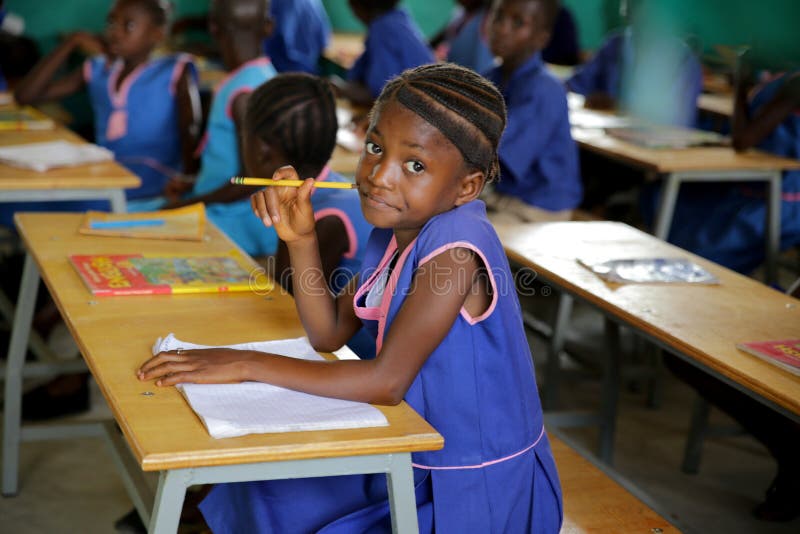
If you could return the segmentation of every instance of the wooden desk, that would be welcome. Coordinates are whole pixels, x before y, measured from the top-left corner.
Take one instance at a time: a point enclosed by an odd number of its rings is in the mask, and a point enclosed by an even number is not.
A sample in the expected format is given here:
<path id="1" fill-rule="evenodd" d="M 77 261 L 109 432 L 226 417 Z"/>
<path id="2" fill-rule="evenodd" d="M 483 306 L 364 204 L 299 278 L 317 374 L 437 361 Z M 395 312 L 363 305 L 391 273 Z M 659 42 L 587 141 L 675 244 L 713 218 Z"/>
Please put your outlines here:
<path id="1" fill-rule="evenodd" d="M 304 335 L 291 298 L 277 290 L 261 296 L 254 293 L 96 298 L 89 293 L 68 262 L 67 255 L 112 252 L 180 253 L 224 251 L 236 246 L 212 225 L 203 243 L 80 236 L 76 233 L 82 216 L 75 214 L 17 214 L 16 223 L 28 252 L 20 295 L 21 302 L 34 302 L 40 272 L 104 396 L 135 458 L 126 484 L 143 518 L 150 518 L 150 532 L 175 532 L 186 487 L 194 484 L 378 472 L 387 472 L 395 531 L 417 532 L 410 452 L 442 448 L 444 439 L 407 405 L 380 408 L 390 422 L 388 427 L 330 431 L 264 434 L 216 440 L 211 437 L 177 390 L 139 382 L 133 372 L 149 356 L 154 339 L 173 331 L 177 337 L 203 344 L 229 344 L 247 341 L 294 337 Z M 19 440 L 19 371 L 24 362 L 24 348 L 33 308 L 20 305 L 15 318 L 7 364 L 3 474 L 3 494 L 13 494 L 17 488 L 17 459 Z M 159 487 L 152 516 L 148 509 L 154 498 L 140 480 L 141 471 L 160 471 Z M 112 425 L 108 429 L 109 441 L 120 447 L 123 441 Z M 125 455 L 119 455 L 121 465 L 125 463 Z"/>
<path id="2" fill-rule="evenodd" d="M 648 533 L 659 532 L 667 534 L 679 532 L 674 526 L 603 471 L 551 433 L 548 434 L 560 478 L 563 496 L 564 521 L 561 530 L 562 534 L 588 534 Z"/>
<path id="3" fill-rule="evenodd" d="M 334 32 L 331 36 L 330 42 L 323 52 L 323 57 L 346 70 L 350 69 L 358 58 L 364 52 L 364 43 L 365 35 L 360 33 L 352 33 Z"/>
<path id="4" fill-rule="evenodd" d="M 704 93 L 699 95 L 697 102 L 698 109 L 703 112 L 725 119 L 731 119 L 733 115 L 734 105 L 734 99 L 733 94 L 729 93 L 725 94 L 714 94 Z"/>
<path id="5" fill-rule="evenodd" d="M 666 351 L 671 352 L 796 421 L 800 421 L 800 377 L 734 348 L 736 342 L 795 338 L 800 324 L 800 300 L 785 295 L 749 278 L 696 256 L 624 224 L 604 221 L 529 224 L 514 226 L 501 226 L 497 229 L 509 258 L 528 268 L 561 291 L 546 376 L 557 378 L 559 345 L 567 328 L 569 308 L 575 297 L 596 308 L 615 324 L 625 324 Z M 578 263 L 575 258 L 688 257 L 719 278 L 722 284 L 712 286 L 681 284 L 608 284 Z M 601 413 L 603 427 L 599 455 L 607 461 L 611 460 L 619 373 L 618 351 L 609 351 Z M 553 401 L 551 388 L 556 382 L 547 378 L 544 397 Z"/>
<path id="6" fill-rule="evenodd" d="M 681 149 L 650 149 L 606 135 L 602 129 L 572 127 L 572 135 L 581 148 L 641 170 L 652 179 L 662 179 L 664 183 L 654 225 L 654 235 L 662 239 L 667 239 L 671 225 L 679 190 L 682 183 L 715 181 L 724 182 L 765 181 L 768 185 L 766 220 L 766 282 L 771 283 L 777 279 L 777 259 L 780 249 L 780 220 L 782 171 L 800 169 L 800 161 L 777 156 L 755 150 L 739 153 L 728 147 L 697 147 Z M 596 113 L 598 121 L 609 120 L 609 113 L 582 110 L 583 115 Z M 573 109 L 581 99 L 572 98 L 568 100 Z"/>
<path id="7" fill-rule="evenodd" d="M 59 168 L 41 172 L 14 167 L 0 163 L 0 202 L 23 201 L 90 200 L 101 199 L 110 200 L 112 211 L 125 213 L 126 205 L 124 189 L 139 187 L 141 183 L 139 178 L 115 161 L 101 163 Z M 9 131 L 0 132 L 0 146 L 61 140 L 72 142 L 86 142 L 76 134 L 61 126 L 57 126 L 54 130 L 13 132 Z"/>

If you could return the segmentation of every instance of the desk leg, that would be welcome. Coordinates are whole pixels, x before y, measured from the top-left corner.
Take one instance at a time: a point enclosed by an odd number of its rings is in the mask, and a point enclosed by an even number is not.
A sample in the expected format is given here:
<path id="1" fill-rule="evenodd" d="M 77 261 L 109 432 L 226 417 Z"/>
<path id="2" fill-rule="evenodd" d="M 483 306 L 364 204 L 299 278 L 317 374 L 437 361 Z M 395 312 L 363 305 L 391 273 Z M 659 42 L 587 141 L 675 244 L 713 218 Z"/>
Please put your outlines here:
<path id="1" fill-rule="evenodd" d="M 418 522 L 410 453 L 391 454 L 390 467 L 387 477 L 388 494 L 391 512 L 392 533 L 418 533 Z"/>
<path id="2" fill-rule="evenodd" d="M 112 191 L 109 198 L 111 206 L 111 211 L 115 213 L 125 213 L 127 208 L 126 207 L 126 199 L 125 194 L 123 189 L 117 189 Z"/>
<path id="3" fill-rule="evenodd" d="M 4 398 L 4 423 L 2 463 L 2 494 L 7 497 L 15 495 L 18 490 L 18 467 L 21 424 L 22 373 L 38 288 L 39 272 L 33 257 L 28 253 L 25 260 L 20 289 L 7 356 Z"/>
<path id="4" fill-rule="evenodd" d="M 660 239 L 667 241 L 680 186 L 681 180 L 680 176 L 675 173 L 672 173 L 667 175 L 663 181 L 661 195 L 654 228 L 654 235 Z"/>
<path id="5" fill-rule="evenodd" d="M 605 321 L 605 335 L 607 342 L 607 349 L 608 353 L 604 372 L 601 414 L 601 422 L 599 448 L 599 458 L 608 465 L 613 465 L 613 453 L 615 430 L 616 415 L 620 383 L 620 360 L 619 325 L 606 316 Z"/>
<path id="6" fill-rule="evenodd" d="M 552 334 L 550 341 L 545 374 L 544 409 L 552 410 L 556 408 L 558 401 L 558 394 L 560 378 L 560 354 L 563 348 L 566 330 L 571 313 L 573 302 L 572 296 L 563 291 L 559 294 Z"/>
<path id="7" fill-rule="evenodd" d="M 177 532 L 186 491 L 189 484 L 186 480 L 186 470 L 180 470 L 161 471 L 153 512 L 150 518 L 148 530 L 149 534 L 173 534 Z"/>
<path id="8" fill-rule="evenodd" d="M 768 194 L 766 216 L 766 251 L 765 258 L 766 260 L 765 279 L 766 284 L 773 284 L 777 282 L 777 261 L 780 250 L 781 224 L 782 173 L 778 171 L 771 173 L 768 177 Z"/>

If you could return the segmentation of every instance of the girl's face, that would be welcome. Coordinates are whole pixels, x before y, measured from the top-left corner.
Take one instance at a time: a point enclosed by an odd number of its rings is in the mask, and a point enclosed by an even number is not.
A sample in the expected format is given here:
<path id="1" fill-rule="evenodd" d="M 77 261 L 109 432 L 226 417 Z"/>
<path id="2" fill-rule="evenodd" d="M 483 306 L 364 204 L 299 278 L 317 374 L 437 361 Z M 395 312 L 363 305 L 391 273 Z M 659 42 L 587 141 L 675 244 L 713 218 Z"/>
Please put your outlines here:
<path id="1" fill-rule="evenodd" d="M 528 0 L 496 0 L 493 5 L 490 17 L 490 29 L 489 42 L 492 53 L 503 60 L 504 66 L 515 68 L 520 65 L 535 52 L 545 47 L 550 37 L 550 33 L 543 28 L 541 6 L 539 2 Z"/>
<path id="2" fill-rule="evenodd" d="M 144 60 L 164 37 L 164 29 L 154 22 L 152 14 L 133 0 L 119 0 L 112 7 L 107 17 L 106 37 L 108 41 L 109 51 L 112 56 L 121 58 L 125 60 Z"/>
<path id="3" fill-rule="evenodd" d="M 365 144 L 356 174 L 356 181 L 361 200 L 361 207 L 366 220 L 376 227 L 394 229 L 396 234 L 406 232 L 409 238 L 414 238 L 429 219 L 477 197 L 479 188 L 471 195 L 464 196 L 464 181 L 468 173 L 461 153 L 439 130 L 410 110 L 395 101 L 389 101 L 383 105 L 367 132 Z"/>

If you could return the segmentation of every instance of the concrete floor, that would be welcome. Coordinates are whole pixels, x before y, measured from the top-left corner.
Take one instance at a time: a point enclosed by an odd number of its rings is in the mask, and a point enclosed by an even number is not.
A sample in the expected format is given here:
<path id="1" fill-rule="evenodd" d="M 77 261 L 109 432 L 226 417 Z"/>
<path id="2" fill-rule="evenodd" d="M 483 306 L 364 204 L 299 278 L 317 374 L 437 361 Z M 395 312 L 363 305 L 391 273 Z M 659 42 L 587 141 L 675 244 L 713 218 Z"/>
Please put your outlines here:
<path id="1" fill-rule="evenodd" d="M 686 532 L 730 534 L 795 534 L 800 531 L 800 520 L 784 524 L 763 523 L 752 518 L 749 510 L 760 501 L 774 474 L 774 464 L 765 450 L 754 440 L 746 436 L 707 439 L 699 475 L 685 475 L 679 470 L 693 396 L 690 389 L 666 373 L 663 403 L 657 410 L 646 407 L 644 394 L 625 387 L 621 395 L 616 440 L 615 472 L 636 487 L 658 511 Z M 35 533 L 114 533 L 113 522 L 132 508 L 103 440 L 98 437 L 71 440 L 25 443 L 21 451 L 20 494 L 13 498 L 0 498 L 0 533 L 16 534 Z M 602 323 L 601 318 L 590 310 L 577 306 L 566 350 L 590 366 L 599 359 L 597 347 L 601 347 Z M 597 379 L 567 381 L 561 389 L 564 406 L 595 406 L 601 390 Z M 595 449 L 596 431 L 592 429 L 571 429 L 560 434 L 591 454 Z M 80 418 L 102 417 L 109 414 L 99 393 L 94 389 L 92 412 Z M 533 335 L 531 341 L 537 366 L 542 370 L 546 341 Z M 54 342 L 66 349 L 70 342 L 62 334 Z M 623 347 L 634 347 L 631 336 L 623 336 Z M 724 423 L 725 417 L 714 410 L 713 420 Z M 546 309 L 548 302 L 539 302 L 535 308 Z"/>

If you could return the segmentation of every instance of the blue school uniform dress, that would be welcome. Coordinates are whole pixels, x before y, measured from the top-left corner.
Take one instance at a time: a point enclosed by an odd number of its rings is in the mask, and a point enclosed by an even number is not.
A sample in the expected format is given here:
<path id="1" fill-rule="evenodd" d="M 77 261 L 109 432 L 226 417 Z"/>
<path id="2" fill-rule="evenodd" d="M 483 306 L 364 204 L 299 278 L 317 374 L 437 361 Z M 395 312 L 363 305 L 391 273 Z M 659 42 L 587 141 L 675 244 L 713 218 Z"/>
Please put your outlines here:
<path id="1" fill-rule="evenodd" d="M 765 235 L 766 190 L 763 183 L 750 183 L 740 186 L 709 184 L 685 184 L 680 191 L 669 236 L 670 242 L 741 273 L 750 273 L 765 260 Z M 782 189 L 780 243 L 781 251 L 800 244 L 800 170 L 783 172 Z M 791 159 L 800 159 L 800 108 L 789 114 L 756 148 Z M 783 84 L 793 77 L 800 76 L 800 70 L 783 75 L 765 84 L 754 93 L 749 104 L 749 113 L 752 117 L 760 108 L 773 99 Z M 646 200 L 651 215 L 658 199 L 654 196 Z"/>
<path id="2" fill-rule="evenodd" d="M 113 151 L 116 159 L 141 178 L 142 183 L 139 188 L 126 190 L 128 200 L 159 196 L 170 177 L 182 171 L 181 145 L 178 118 L 178 106 L 175 96 L 176 86 L 183 71 L 187 67 L 196 84 L 197 71 L 188 54 L 179 54 L 150 60 L 133 70 L 117 89 L 117 83 L 123 67 L 122 61 L 111 62 L 104 56 L 98 56 L 88 59 L 84 64 L 83 71 L 93 109 L 96 143 Z"/>
<path id="3" fill-rule="evenodd" d="M 487 40 L 488 13 L 486 9 L 480 9 L 468 16 L 462 12 L 453 22 L 448 29 L 447 45 L 448 51 L 446 56 L 448 61 L 453 62 L 471 69 L 479 73 L 487 71 L 493 66 L 494 57 L 489 48 Z"/>
<path id="4" fill-rule="evenodd" d="M 239 95 L 252 92 L 259 86 L 277 74 L 268 57 L 260 57 L 247 62 L 232 72 L 218 84 L 209 114 L 208 123 L 201 145 L 201 166 L 191 195 L 196 196 L 210 193 L 229 183 L 230 178 L 241 174 L 242 170 L 236 128 L 233 117 L 233 103 Z M 253 215 L 249 197 L 235 202 L 210 204 L 206 208 L 208 218 L 249 254 L 255 256 L 273 255 L 277 248 L 277 235 L 273 229 L 267 228 Z"/>
<path id="5" fill-rule="evenodd" d="M 318 61 L 328 43 L 331 32 L 331 25 L 324 7 L 320 0 L 271 0 L 271 15 L 275 23 L 275 29 L 272 35 L 264 41 L 264 55 L 269 57 L 278 72 L 300 71 L 316 74 L 318 70 Z"/>
<path id="6" fill-rule="evenodd" d="M 508 122 L 498 149 L 501 172 L 500 180 L 495 184 L 495 191 L 518 198 L 530 205 L 550 211 L 572 210 L 580 204 L 582 193 L 577 146 L 571 136 L 566 96 L 563 84 L 545 68 L 540 54 L 536 53 L 516 70 L 505 85 L 502 84 L 502 74 L 499 66 L 491 70 L 485 76 L 497 85 L 504 97 L 508 112 Z"/>
<path id="7" fill-rule="evenodd" d="M 384 338 L 413 285 L 415 272 L 420 266 L 450 248 L 468 248 L 481 258 L 490 277 L 493 299 L 488 310 L 475 318 L 463 309 L 448 334 L 426 361 L 404 399 L 444 436 L 445 446 L 441 451 L 412 453 L 420 532 L 488 533 L 513 532 L 558 533 L 562 520 L 561 492 L 556 468 L 544 428 L 530 352 L 522 324 L 520 307 L 503 247 L 487 218 L 483 201 L 474 201 L 430 219 L 414 241 L 397 257 L 397 247 L 391 230 L 377 229 L 372 232 L 360 275 L 362 284 L 354 299 L 356 313 L 376 338 L 379 353 Z M 322 532 L 326 533 L 389 532 L 390 522 L 385 476 L 381 474 L 216 485 L 200 506 L 213 532 Z M 384 280 L 385 286 L 377 304 L 367 304 L 368 298 Z"/>
<path id="8" fill-rule="evenodd" d="M 668 38 L 648 40 L 646 45 L 637 48 L 634 44 L 633 30 L 629 27 L 623 31 L 613 34 L 606 40 L 591 60 L 578 68 L 567 81 L 569 90 L 585 95 L 605 93 L 620 102 L 622 108 L 658 122 L 690 127 L 695 125 L 697 117 L 697 99 L 702 89 L 702 73 L 700 63 L 690 49 L 678 39 Z"/>
<path id="9" fill-rule="evenodd" d="M 407 69 L 434 62 L 434 57 L 421 32 L 408 13 L 402 9 L 393 9 L 371 21 L 367 29 L 367 35 L 363 54 L 358 58 L 348 73 L 348 80 L 362 83 L 368 87 L 373 97 L 377 98 L 385 83 Z"/>

